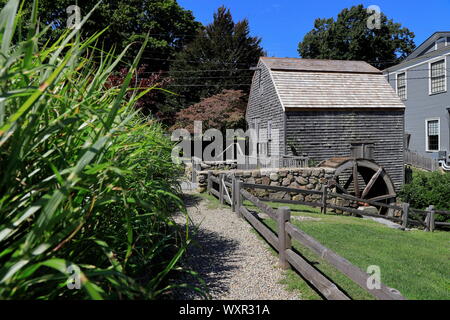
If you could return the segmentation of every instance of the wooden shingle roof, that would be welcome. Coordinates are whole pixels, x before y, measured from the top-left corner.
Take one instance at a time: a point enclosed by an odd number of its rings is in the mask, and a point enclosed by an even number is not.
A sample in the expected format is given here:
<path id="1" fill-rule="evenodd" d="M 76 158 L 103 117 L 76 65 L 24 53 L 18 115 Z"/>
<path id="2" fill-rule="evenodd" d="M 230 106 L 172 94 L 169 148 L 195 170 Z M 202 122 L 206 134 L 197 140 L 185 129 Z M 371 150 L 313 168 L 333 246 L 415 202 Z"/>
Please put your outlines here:
<path id="1" fill-rule="evenodd" d="M 270 70 L 310 71 L 314 71 L 318 72 L 322 71 L 331 72 L 360 73 L 366 73 L 381 74 L 382 72 L 369 64 L 363 61 L 333 60 L 306 59 L 292 58 L 283 58 L 261 57 L 261 59 Z"/>
<path id="2" fill-rule="evenodd" d="M 364 62 L 358 61 L 318 60 L 287 58 L 261 58 L 261 61 L 269 70 L 281 103 L 285 110 L 303 108 L 404 108 L 404 104 L 379 70 Z"/>

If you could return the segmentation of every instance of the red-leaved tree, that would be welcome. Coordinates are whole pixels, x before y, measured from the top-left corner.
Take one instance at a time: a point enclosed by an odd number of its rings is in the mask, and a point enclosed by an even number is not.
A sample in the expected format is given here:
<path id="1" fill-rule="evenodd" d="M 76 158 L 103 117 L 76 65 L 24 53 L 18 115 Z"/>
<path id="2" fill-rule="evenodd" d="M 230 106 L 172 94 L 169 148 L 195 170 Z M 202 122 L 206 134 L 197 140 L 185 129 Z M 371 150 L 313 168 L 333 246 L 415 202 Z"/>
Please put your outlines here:
<path id="1" fill-rule="evenodd" d="M 223 90 L 221 93 L 202 99 L 201 102 L 195 104 L 176 113 L 175 118 L 175 125 L 171 126 L 171 130 L 182 128 L 186 129 L 192 133 L 194 126 L 194 121 L 203 121 L 203 130 L 214 128 L 223 131 L 226 129 L 230 129 L 245 128 L 245 112 L 248 98 L 247 94 L 240 90 Z"/>
<path id="2" fill-rule="evenodd" d="M 139 93 L 148 88 L 156 88 L 151 90 L 138 100 L 135 107 L 137 108 L 147 115 L 151 114 L 158 117 L 163 116 L 157 108 L 157 103 L 162 90 L 159 90 L 163 88 L 170 82 L 170 78 L 163 78 L 161 72 L 156 72 L 149 75 L 146 71 L 146 65 L 142 65 L 133 76 L 130 85 L 130 89 L 137 88 Z M 125 79 L 128 73 L 128 68 L 122 68 L 116 73 L 108 78 L 106 85 L 108 88 L 121 86 Z M 132 90 L 130 90 L 128 94 L 132 95 Z"/>

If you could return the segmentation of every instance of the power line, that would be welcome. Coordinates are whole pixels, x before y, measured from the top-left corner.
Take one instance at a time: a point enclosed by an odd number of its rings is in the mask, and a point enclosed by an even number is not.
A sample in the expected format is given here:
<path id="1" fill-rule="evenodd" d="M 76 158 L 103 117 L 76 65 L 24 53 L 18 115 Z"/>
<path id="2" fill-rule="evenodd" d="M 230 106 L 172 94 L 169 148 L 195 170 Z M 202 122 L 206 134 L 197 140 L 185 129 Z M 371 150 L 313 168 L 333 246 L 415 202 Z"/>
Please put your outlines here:
<path id="1" fill-rule="evenodd" d="M 203 84 L 195 85 L 197 84 L 189 85 L 170 85 L 170 84 L 164 87 L 203 87 L 220 86 L 220 87 L 227 86 L 250 86 L 253 84 L 249 84 L 245 83 L 245 84 L 209 84 Z"/>
<path id="2" fill-rule="evenodd" d="M 215 79 L 238 79 L 249 78 L 253 78 L 253 76 L 231 76 L 227 77 L 167 77 L 163 79 L 172 79 L 177 80 L 184 79 L 189 80 L 196 79 L 200 80 Z"/>
<path id="3" fill-rule="evenodd" d="M 155 74 L 162 73 L 160 74 L 177 73 L 192 73 L 211 72 L 228 72 L 245 71 L 249 71 L 254 72 L 254 70 L 248 69 L 228 69 L 208 70 L 189 70 L 184 69 L 184 70 L 164 71 L 146 72 L 142 72 L 139 74 Z"/>
<path id="4" fill-rule="evenodd" d="M 450 78 L 450 76 L 435 76 L 431 77 L 427 76 L 425 77 L 405 77 L 405 79 L 409 80 L 413 80 L 428 79 L 445 78 Z M 383 75 L 386 77 L 389 75 Z M 395 80 L 395 78 L 392 78 L 392 80 Z"/>
<path id="5" fill-rule="evenodd" d="M 197 63 L 201 64 L 202 63 L 216 64 L 227 65 L 236 65 L 247 66 L 251 65 L 249 63 L 233 62 L 212 61 L 208 61 L 190 60 L 182 60 L 182 61 L 186 62 Z M 175 62 L 180 60 L 174 59 L 160 58 L 146 57 L 142 57 L 141 60 L 161 61 Z"/>
<path id="6" fill-rule="evenodd" d="M 194 34 L 175 34 L 165 33 L 161 33 L 147 34 L 150 36 L 168 36 L 176 38 L 187 37 L 191 37 L 193 38 L 201 36 L 205 36 L 208 38 L 216 38 L 223 39 L 224 37 L 225 36 L 217 35 L 211 35 L 204 33 L 198 33 L 198 32 Z M 250 35 L 251 38 L 261 38 L 257 36 L 252 36 Z M 230 37 L 233 38 L 233 37 L 234 36 Z"/>
<path id="7" fill-rule="evenodd" d="M 246 63 L 231 62 L 211 61 L 210 61 L 188 60 L 182 60 L 186 62 L 197 63 L 201 64 L 204 63 L 214 64 L 225 65 L 244 65 L 248 66 L 250 64 Z M 142 60 L 146 60 L 165 61 L 170 61 L 174 62 L 179 60 L 173 59 L 153 58 L 147 57 L 143 57 Z M 207 71 L 224 71 L 249 70 L 251 69 L 233 69 L 229 70 L 204 70 Z M 408 70 L 408 72 L 430 71 L 429 67 L 428 69 L 422 69 Z M 376 63 L 387 64 L 380 61 L 365 61 L 368 63 Z M 386 60 L 386 62 L 395 62 L 398 60 Z M 444 70 L 450 71 L 450 69 L 446 69 Z M 174 72 L 176 71 L 171 71 Z"/>

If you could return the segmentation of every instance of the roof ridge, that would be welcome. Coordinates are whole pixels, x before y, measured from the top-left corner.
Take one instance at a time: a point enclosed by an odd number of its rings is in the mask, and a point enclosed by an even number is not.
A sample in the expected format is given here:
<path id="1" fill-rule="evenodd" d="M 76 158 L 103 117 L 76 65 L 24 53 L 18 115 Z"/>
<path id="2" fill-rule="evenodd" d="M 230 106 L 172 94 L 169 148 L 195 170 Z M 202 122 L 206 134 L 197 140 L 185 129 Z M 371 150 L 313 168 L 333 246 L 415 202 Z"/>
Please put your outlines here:
<path id="1" fill-rule="evenodd" d="M 268 69 L 273 70 L 300 71 L 330 72 L 362 73 L 382 74 L 381 70 L 374 67 L 365 61 L 347 60 L 316 59 L 294 58 L 264 57 L 260 57 L 260 61 L 264 63 Z"/>
<path id="2" fill-rule="evenodd" d="M 335 59 L 326 59 L 308 58 L 302 58 L 284 57 L 286 58 L 280 57 L 271 57 L 261 56 L 260 59 L 272 59 L 283 60 L 287 59 L 298 60 L 319 61 L 329 61 L 356 62 L 360 62 L 367 63 L 366 61 L 362 60 L 353 60 Z"/>

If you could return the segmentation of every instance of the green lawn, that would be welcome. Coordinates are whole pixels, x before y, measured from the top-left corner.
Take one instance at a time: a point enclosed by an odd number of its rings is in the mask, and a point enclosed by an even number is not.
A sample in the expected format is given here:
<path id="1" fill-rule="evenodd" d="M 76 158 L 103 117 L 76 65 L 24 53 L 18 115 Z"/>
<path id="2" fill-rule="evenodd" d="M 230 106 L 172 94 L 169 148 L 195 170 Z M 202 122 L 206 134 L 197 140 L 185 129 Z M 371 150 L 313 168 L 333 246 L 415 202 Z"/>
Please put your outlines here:
<path id="1" fill-rule="evenodd" d="M 292 210 L 291 215 L 320 218 L 320 221 L 298 221 L 292 218 L 292 223 L 330 249 L 334 251 L 365 271 L 369 265 L 378 265 L 381 270 L 381 280 L 385 285 L 398 289 L 407 299 L 450 299 L 450 233 L 442 231 L 432 233 L 421 231 L 404 231 L 392 229 L 373 221 L 349 216 L 320 214 L 319 209 L 298 205 L 288 205 Z M 354 299 L 373 299 L 370 295 L 333 267 L 294 240 L 293 245 L 302 255 L 310 261 L 350 295 Z M 307 285 L 301 277 L 293 271 L 288 271 L 284 281 L 290 289 L 296 288 L 300 290 L 303 299 L 320 299 L 319 295 Z M 270 219 L 265 219 L 266 224 L 275 230 L 277 224 Z M 267 203 L 274 208 L 287 205 L 275 203 Z M 246 200 L 245 205 L 253 210 L 258 210 Z M 210 202 L 218 201 L 213 197 L 207 197 Z"/>
<path id="2" fill-rule="evenodd" d="M 297 221 L 292 218 L 292 223 L 324 245 L 364 270 L 370 265 L 380 266 L 382 282 L 388 286 L 398 289 L 407 299 L 450 299 L 450 233 L 442 231 L 432 233 L 421 231 L 404 231 L 392 229 L 373 221 L 354 217 L 338 215 L 322 215 L 318 209 L 297 205 L 288 205 L 292 210 L 291 215 L 312 217 L 322 219 L 318 221 Z M 299 252 L 340 286 L 354 299 L 371 299 L 372 297 L 333 267 L 309 250 L 294 241 L 293 245 Z M 311 289 L 291 270 L 287 273 L 285 283 L 291 288 L 299 288 L 304 294 L 304 298 L 316 299 L 320 297 Z M 277 224 L 269 218 L 265 222 L 275 230 Z M 275 203 L 267 203 L 274 208 L 287 205 Z M 250 203 L 246 201 L 245 205 L 256 210 Z"/>

